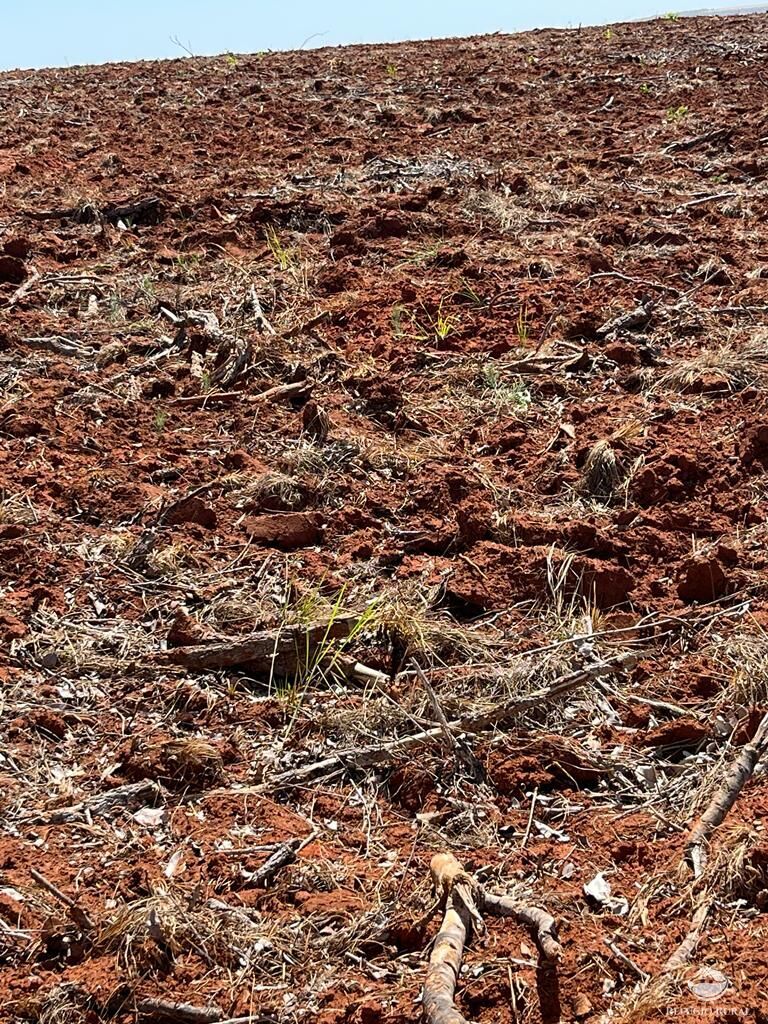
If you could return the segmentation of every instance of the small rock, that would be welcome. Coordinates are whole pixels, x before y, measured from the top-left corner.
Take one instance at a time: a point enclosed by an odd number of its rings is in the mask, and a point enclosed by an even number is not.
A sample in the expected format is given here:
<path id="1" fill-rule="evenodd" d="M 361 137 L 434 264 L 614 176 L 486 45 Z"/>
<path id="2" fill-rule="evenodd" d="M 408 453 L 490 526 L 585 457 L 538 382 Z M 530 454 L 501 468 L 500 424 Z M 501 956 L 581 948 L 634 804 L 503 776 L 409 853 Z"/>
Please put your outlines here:
<path id="1" fill-rule="evenodd" d="M 169 647 L 176 647 L 193 646 L 217 641 L 216 634 L 209 627 L 180 610 L 176 615 L 168 633 L 166 642 Z"/>
<path id="2" fill-rule="evenodd" d="M 252 540 L 258 543 L 286 550 L 315 545 L 320 542 L 322 535 L 322 526 L 320 516 L 314 513 L 279 513 L 251 517 L 245 520 L 245 528 Z"/>
<path id="3" fill-rule="evenodd" d="M 640 362 L 640 358 L 638 353 L 636 347 L 628 343 L 617 341 L 607 345 L 604 350 L 605 356 L 620 366 L 638 366 Z"/>
<path id="4" fill-rule="evenodd" d="M 590 1001 L 586 995 L 582 993 L 578 993 L 573 997 L 571 1002 L 573 1015 L 576 1019 L 583 1019 L 589 1016 L 593 1011 L 593 1007 Z"/>
<path id="5" fill-rule="evenodd" d="M 648 732 L 644 738 L 645 745 L 654 747 L 677 746 L 694 747 L 709 737 L 710 731 L 706 725 L 694 718 L 684 717 L 665 722 Z"/>

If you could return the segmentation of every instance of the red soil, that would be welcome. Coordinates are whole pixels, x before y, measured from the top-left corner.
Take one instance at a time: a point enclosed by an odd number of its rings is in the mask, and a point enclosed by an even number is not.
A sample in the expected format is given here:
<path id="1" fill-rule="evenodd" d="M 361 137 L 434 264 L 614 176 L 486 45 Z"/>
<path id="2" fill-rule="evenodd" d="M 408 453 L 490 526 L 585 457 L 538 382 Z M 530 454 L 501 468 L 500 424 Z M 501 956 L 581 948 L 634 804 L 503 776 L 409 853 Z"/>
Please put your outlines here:
<path id="1" fill-rule="evenodd" d="M 0 637 L 2 644 L 0 923 L 29 932 L 29 943 L 0 931 L 0 1016 L 50 1022 L 57 989 L 72 1020 L 137 1020 L 136 1001 L 148 996 L 327 1024 L 416 1021 L 429 927 L 415 927 L 427 904 L 429 856 L 446 845 L 501 892 L 515 885 L 557 916 L 566 959 L 556 973 L 537 967 L 534 939 L 518 924 L 491 920 L 487 940 L 468 949 L 457 1005 L 475 1022 L 598 1020 L 638 979 L 604 943 L 608 936 L 643 970 L 653 975 L 686 932 L 692 912 L 677 874 L 689 817 L 671 796 L 637 795 L 632 766 L 687 764 L 685 756 L 732 757 L 711 709 L 736 670 L 716 645 L 742 626 L 762 645 L 765 622 L 768 313 L 766 16 L 661 21 L 596 29 L 0 75 Z M 392 737 L 385 724 L 365 720 L 370 694 L 319 689 L 305 700 L 238 673 L 161 675 L 145 666 L 147 653 L 275 626 L 282 606 L 339 594 L 352 609 L 388 592 L 428 594 L 434 620 L 490 629 L 509 657 L 562 637 L 568 617 L 646 646 L 625 692 L 683 705 L 689 718 L 621 697 L 567 708 L 558 728 L 528 720 L 471 744 L 488 777 L 479 785 L 434 750 L 368 775 L 343 772 L 300 789 L 242 794 L 277 770 L 318 759 L 365 719 L 357 743 Z M 29 880 L 34 866 L 101 925 L 120 907 L 163 888 L 254 909 L 276 948 L 243 976 L 185 947 L 161 965 L 133 970 L 107 945 L 83 943 L 63 907 Z M 723 896 L 690 966 L 722 969 L 731 986 L 715 1006 L 724 1019 L 765 1021 L 766 844 L 752 836 L 748 892 Z M 146 776 L 159 782 L 164 818 L 41 824 L 49 811 Z M 268 853 L 229 853 L 315 833 L 316 837 L 266 891 L 242 887 Z M 582 888 L 599 870 L 631 905 L 649 879 L 664 882 L 641 916 L 618 917 L 588 901 Z M 768 806 L 766 776 L 756 773 L 726 826 L 757 831 Z M 216 480 L 168 515 L 148 563 L 125 558 L 165 504 Z M 682 983 L 647 1017 L 713 1018 Z M 373 632 L 351 647 L 355 657 L 388 671 L 396 654 Z M 389 703 L 432 721 L 416 683 L 393 681 Z M 193 736 L 209 745 L 204 763 L 180 766 L 165 744 Z M 588 473 L 598 443 L 607 441 L 617 476 L 607 492 Z M 248 347 L 245 371 L 225 381 L 231 340 Z M 447 685 L 441 693 L 449 716 L 479 694 Z M 737 705 L 735 719 L 753 729 L 759 708 Z M 216 314 L 223 341 L 189 310 Z M 527 832 L 532 799 L 548 827 Z M 307 386 L 261 401 L 262 391 L 303 382 Z M 468 661 L 457 645 L 443 660 L 456 669 Z M 582 664 L 567 647 L 562 671 Z M 609 322 L 640 308 L 630 324 Z"/>

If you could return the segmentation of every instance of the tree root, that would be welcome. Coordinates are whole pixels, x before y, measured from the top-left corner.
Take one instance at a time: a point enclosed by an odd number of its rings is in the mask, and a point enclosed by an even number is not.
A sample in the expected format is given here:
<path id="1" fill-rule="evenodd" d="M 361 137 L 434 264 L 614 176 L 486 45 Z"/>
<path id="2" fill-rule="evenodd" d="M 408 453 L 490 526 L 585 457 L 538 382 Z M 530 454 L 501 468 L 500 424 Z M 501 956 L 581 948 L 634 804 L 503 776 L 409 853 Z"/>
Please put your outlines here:
<path id="1" fill-rule="evenodd" d="M 433 885 L 439 901 L 435 908 L 443 907 L 443 920 L 432 947 L 422 998 L 423 1016 L 426 1024 L 466 1024 L 466 1020 L 453 1004 L 465 944 L 473 929 L 480 935 L 486 930 L 480 911 L 497 916 L 510 916 L 533 928 L 544 959 L 555 964 L 562 956 L 562 948 L 556 937 L 554 919 L 543 910 L 518 904 L 509 898 L 489 895 L 451 853 L 441 853 L 432 858 L 430 869 Z"/>

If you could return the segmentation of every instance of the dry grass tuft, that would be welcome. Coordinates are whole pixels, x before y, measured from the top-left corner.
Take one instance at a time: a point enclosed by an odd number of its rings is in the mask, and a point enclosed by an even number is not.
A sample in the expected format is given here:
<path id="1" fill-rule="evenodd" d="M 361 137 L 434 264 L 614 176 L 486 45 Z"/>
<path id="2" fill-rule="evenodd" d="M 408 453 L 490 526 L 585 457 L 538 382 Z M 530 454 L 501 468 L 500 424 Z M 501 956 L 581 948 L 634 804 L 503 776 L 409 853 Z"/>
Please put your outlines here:
<path id="1" fill-rule="evenodd" d="M 609 439 L 602 439 L 593 446 L 586 459 L 578 488 L 579 492 L 604 503 L 609 503 L 625 496 L 629 485 L 642 460 L 634 459 L 617 449 L 616 445 L 622 445 L 641 434 L 645 427 L 641 421 L 632 419 L 613 433 Z"/>
<path id="2" fill-rule="evenodd" d="M 693 888 L 714 894 L 720 899 L 736 900 L 747 899 L 751 902 L 757 896 L 765 892 L 768 882 L 768 866 L 762 859 L 755 857 L 756 849 L 761 844 L 761 835 L 747 825 L 736 823 L 718 831 L 715 838 L 716 848 L 712 852 L 702 875 L 694 884 Z"/>
<path id="3" fill-rule="evenodd" d="M 223 758 L 218 748 L 203 739 L 193 737 L 145 744 L 140 740 L 135 740 L 125 759 L 124 766 L 127 774 L 134 779 L 151 779 L 175 786 L 185 786 L 202 787 L 213 783 L 221 778 L 223 771 Z"/>
<path id="4" fill-rule="evenodd" d="M 446 613 L 432 610 L 433 601 L 439 596 L 435 593 L 426 593 L 415 587 L 402 587 L 378 598 L 372 610 L 372 623 L 381 635 L 389 641 L 393 650 L 393 660 L 398 663 L 409 654 L 423 655 L 430 661 L 440 661 L 453 655 L 470 661 L 488 653 L 494 642 L 479 632 L 456 622 Z"/>
<path id="5" fill-rule="evenodd" d="M 251 511 L 257 510 L 271 512 L 298 510 L 303 507 L 305 500 L 304 490 L 295 478 L 286 474 L 277 472 L 269 472 L 250 480 L 236 491 L 236 506 L 240 509 Z"/>
<path id="6" fill-rule="evenodd" d="M 673 390 L 681 392 L 695 392 L 704 389 L 738 391 L 764 382 L 768 371 L 768 335 L 759 334 L 740 347 L 733 337 L 715 348 L 706 348 L 690 359 L 677 361 L 660 375 L 650 390 L 654 392 Z"/>
<path id="7" fill-rule="evenodd" d="M 38 513 L 27 496 L 15 493 L 0 500 L 0 525 L 13 525 L 22 526 L 35 525 L 39 520 Z"/>
<path id="8" fill-rule="evenodd" d="M 123 905 L 101 931 L 97 945 L 106 951 L 116 953 L 119 963 L 131 975 L 167 971 L 178 958 L 186 954 L 196 954 L 211 967 L 244 968 L 263 952 L 271 949 L 271 944 L 257 924 L 245 915 L 223 905 L 193 904 L 181 893 L 161 890 L 151 896 Z"/>
<path id="9" fill-rule="evenodd" d="M 583 492 L 595 498 L 606 501 L 612 500 L 624 477 L 624 469 L 620 457 L 608 440 L 600 440 L 593 446 L 588 455 L 585 463 L 579 488 Z"/>
<path id="10" fill-rule="evenodd" d="M 736 707 L 755 707 L 768 702 L 768 636 L 758 627 L 737 629 L 730 634 L 712 641 L 701 653 L 719 668 L 722 687 L 713 702 L 716 707 L 730 710 Z"/>

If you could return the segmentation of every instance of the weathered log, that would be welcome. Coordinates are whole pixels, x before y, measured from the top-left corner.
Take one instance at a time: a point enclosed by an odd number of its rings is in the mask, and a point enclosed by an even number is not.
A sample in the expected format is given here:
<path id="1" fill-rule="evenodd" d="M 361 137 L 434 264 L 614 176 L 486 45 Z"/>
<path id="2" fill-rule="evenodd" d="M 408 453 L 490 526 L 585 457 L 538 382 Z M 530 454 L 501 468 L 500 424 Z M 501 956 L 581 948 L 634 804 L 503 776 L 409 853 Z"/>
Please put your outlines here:
<path id="1" fill-rule="evenodd" d="M 193 671 L 207 671 L 246 665 L 253 671 L 272 674 L 279 677 L 292 675 L 298 670 L 318 663 L 325 655 L 324 648 L 332 641 L 347 638 L 356 619 L 355 615 L 344 615 L 327 622 L 284 626 L 277 630 L 263 631 L 245 639 L 173 648 L 154 656 L 154 663 L 181 665 Z"/>
<path id="2" fill-rule="evenodd" d="M 100 817 L 111 821 L 119 812 L 135 810 L 156 799 L 161 788 L 154 782 L 146 780 L 135 783 L 127 784 L 105 792 L 97 793 L 76 804 L 35 815 L 33 823 L 58 824 L 86 822 L 91 818 Z"/>

